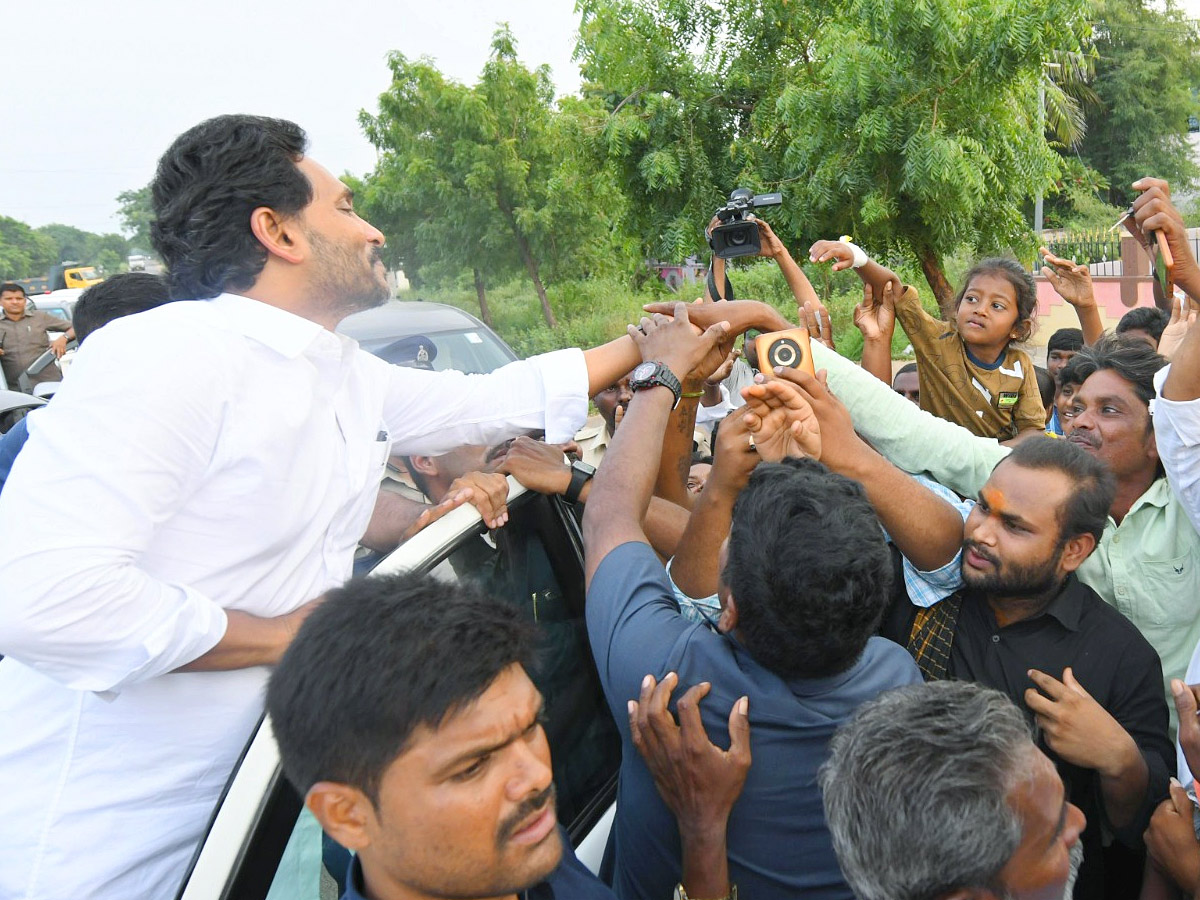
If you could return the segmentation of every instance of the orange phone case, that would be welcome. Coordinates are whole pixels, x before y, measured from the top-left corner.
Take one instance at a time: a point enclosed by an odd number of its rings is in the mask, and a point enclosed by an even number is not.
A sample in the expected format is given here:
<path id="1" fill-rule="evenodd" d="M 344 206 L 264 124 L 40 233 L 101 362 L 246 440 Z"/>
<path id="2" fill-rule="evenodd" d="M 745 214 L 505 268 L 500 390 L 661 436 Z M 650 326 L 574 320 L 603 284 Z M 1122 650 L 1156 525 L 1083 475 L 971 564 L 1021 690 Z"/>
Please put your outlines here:
<path id="1" fill-rule="evenodd" d="M 812 359 L 810 335 L 808 329 L 799 327 L 794 329 L 758 335 L 755 339 L 755 344 L 760 371 L 770 377 L 777 366 L 800 369 L 815 376 L 815 369 Z"/>

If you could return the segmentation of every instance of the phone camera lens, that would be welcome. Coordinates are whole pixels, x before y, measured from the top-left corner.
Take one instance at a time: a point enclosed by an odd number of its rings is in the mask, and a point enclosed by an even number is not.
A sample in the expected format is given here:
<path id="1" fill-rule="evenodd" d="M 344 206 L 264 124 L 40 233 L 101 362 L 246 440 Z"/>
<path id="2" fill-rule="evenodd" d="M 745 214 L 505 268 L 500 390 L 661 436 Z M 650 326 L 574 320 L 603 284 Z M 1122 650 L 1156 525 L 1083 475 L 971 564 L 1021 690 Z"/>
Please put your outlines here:
<path id="1" fill-rule="evenodd" d="M 769 353 L 769 361 L 772 367 L 795 367 L 802 359 L 801 349 L 795 341 L 789 338 L 783 338 L 771 345 Z"/>

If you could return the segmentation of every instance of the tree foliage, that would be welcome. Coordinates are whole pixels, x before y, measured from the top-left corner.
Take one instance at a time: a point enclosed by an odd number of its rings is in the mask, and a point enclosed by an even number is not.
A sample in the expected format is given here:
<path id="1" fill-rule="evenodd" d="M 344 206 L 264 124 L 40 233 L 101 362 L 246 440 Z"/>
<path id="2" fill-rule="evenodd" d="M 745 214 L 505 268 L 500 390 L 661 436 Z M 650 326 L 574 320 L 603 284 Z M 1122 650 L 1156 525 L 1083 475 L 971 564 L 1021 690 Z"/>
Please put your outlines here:
<path id="1" fill-rule="evenodd" d="M 42 276 L 58 261 L 58 247 L 50 236 L 36 231 L 26 224 L 15 219 L 0 216 L 0 279 L 6 280 Z"/>
<path id="2" fill-rule="evenodd" d="M 432 268 L 463 268 L 480 274 L 485 281 L 523 268 L 534 285 L 548 326 L 555 323 L 542 280 L 547 273 L 580 272 L 581 247 L 602 242 L 606 222 L 593 180 L 571 151 L 572 125 L 555 108 L 549 68 L 528 69 L 517 60 L 515 41 L 506 26 L 494 34 L 491 54 L 476 85 L 470 87 L 445 78 L 428 59 L 412 60 L 397 52 L 388 56 L 393 83 L 379 99 L 378 114 L 360 113 L 360 124 L 381 155 L 375 172 L 364 178 L 364 207 L 393 244 L 389 259 L 417 278 Z"/>
<path id="3" fill-rule="evenodd" d="M 118 212 L 124 232 L 128 235 L 131 247 L 148 254 L 152 246 L 150 239 L 150 226 L 154 218 L 151 197 L 150 185 L 141 188 L 128 190 L 120 193 L 116 198 L 120 206 Z"/>
<path id="4" fill-rule="evenodd" d="M 1192 92 L 1200 81 L 1200 28 L 1171 0 L 1093 0 L 1094 31 L 1093 40 L 1097 55 L 1093 87 L 1100 102 L 1087 115 L 1088 132 L 1079 149 L 1083 160 L 1101 173 L 1110 185 L 1107 199 L 1114 205 L 1126 206 L 1132 198 L 1131 183 L 1147 174 L 1165 178 L 1178 188 L 1194 187 L 1199 173 L 1187 140 L 1188 116 L 1200 110 Z"/>
<path id="5" fill-rule="evenodd" d="M 605 104 L 594 147 L 616 167 L 631 202 L 633 226 L 650 251 L 672 259 L 701 247 L 700 229 L 728 190 L 736 186 L 785 191 L 784 239 L 805 240 L 849 231 L 877 252 L 906 251 L 917 256 L 939 299 L 948 299 L 940 258 L 963 244 L 987 249 L 1029 245 L 1022 202 L 1052 185 L 1060 167 L 1039 126 L 1038 91 L 1046 58 L 1081 51 L 1085 0 L 857 0 L 838 5 L 804 0 L 582 0 L 579 52 L 586 93 Z"/>

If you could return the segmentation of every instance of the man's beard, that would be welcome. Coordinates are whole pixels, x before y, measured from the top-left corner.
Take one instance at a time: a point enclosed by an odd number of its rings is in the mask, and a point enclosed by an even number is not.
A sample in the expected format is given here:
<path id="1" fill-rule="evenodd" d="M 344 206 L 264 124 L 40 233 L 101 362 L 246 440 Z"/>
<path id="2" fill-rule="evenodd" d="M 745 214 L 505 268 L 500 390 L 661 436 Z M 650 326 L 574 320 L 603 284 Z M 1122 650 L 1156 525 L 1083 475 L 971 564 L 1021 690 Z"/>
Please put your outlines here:
<path id="1" fill-rule="evenodd" d="M 1003 564 L 993 555 L 971 540 L 966 540 L 963 545 L 964 554 L 969 550 L 991 562 L 993 567 L 990 572 L 982 574 L 970 572 L 964 560 L 962 568 L 963 579 L 968 587 L 996 597 L 1008 599 L 1034 598 L 1046 595 L 1061 584 L 1058 567 L 1063 551 L 1063 546 L 1058 544 L 1050 557 L 1042 563 L 1029 565 Z"/>
<path id="2" fill-rule="evenodd" d="M 379 247 L 371 247 L 369 259 L 364 261 L 360 254 L 347 248 L 342 248 L 311 230 L 306 235 L 312 247 L 314 276 L 312 295 L 327 309 L 347 315 L 381 305 L 390 298 L 390 290 L 386 282 L 378 276 L 375 269 L 376 263 L 382 261 Z"/>

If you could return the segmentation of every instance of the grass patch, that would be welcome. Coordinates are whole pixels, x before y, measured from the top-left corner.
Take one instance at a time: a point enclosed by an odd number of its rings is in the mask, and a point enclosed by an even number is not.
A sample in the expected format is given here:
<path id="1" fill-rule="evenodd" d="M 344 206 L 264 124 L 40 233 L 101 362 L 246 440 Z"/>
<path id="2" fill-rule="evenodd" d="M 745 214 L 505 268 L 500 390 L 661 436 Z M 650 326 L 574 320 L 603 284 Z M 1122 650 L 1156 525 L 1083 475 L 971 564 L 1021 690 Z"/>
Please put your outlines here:
<path id="1" fill-rule="evenodd" d="M 643 304 L 665 300 L 691 301 L 702 294 L 702 284 L 690 285 L 676 295 L 659 281 L 636 291 L 616 276 L 558 283 L 548 287 L 548 297 L 559 323 L 553 331 L 544 324 L 535 292 L 528 280 L 518 279 L 488 290 L 494 330 L 522 357 L 563 348 L 596 346 L 624 334 L 627 325 L 641 318 Z M 853 323 L 853 308 L 862 298 L 861 282 L 853 272 L 830 273 L 827 266 L 804 264 L 805 273 L 831 314 L 836 347 L 841 354 L 856 361 L 861 358 L 862 337 Z M 797 319 L 796 304 L 776 265 L 768 260 L 733 266 L 730 275 L 736 299 L 759 299 L 776 307 L 790 322 Z M 453 305 L 477 316 L 481 315 L 473 286 L 461 285 L 401 291 L 399 299 L 421 299 Z M 918 273 L 901 270 L 903 280 L 918 285 L 925 307 L 937 315 L 937 304 Z M 898 326 L 892 342 L 893 358 L 900 358 L 909 341 Z"/>

